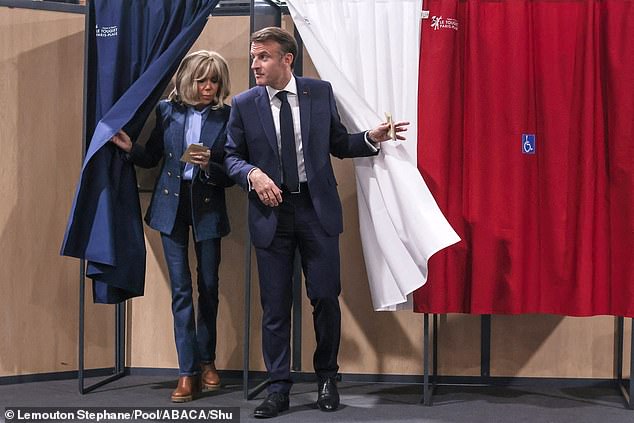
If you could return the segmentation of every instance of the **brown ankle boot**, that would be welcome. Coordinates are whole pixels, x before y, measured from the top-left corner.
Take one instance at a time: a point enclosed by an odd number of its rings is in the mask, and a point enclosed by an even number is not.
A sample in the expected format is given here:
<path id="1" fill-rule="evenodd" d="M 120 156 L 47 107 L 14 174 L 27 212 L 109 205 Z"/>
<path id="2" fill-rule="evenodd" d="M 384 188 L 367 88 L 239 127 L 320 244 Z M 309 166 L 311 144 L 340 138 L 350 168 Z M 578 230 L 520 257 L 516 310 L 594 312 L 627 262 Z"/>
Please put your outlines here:
<path id="1" fill-rule="evenodd" d="M 201 364 L 202 372 L 202 390 L 207 391 L 216 390 L 220 388 L 221 384 L 220 378 L 218 373 L 213 362 L 211 363 L 205 363 Z"/>
<path id="2" fill-rule="evenodd" d="M 200 392 L 200 375 L 194 376 L 180 376 L 178 380 L 178 384 L 176 389 L 172 392 L 171 397 L 171 401 L 177 403 L 189 402 L 196 398 Z"/>

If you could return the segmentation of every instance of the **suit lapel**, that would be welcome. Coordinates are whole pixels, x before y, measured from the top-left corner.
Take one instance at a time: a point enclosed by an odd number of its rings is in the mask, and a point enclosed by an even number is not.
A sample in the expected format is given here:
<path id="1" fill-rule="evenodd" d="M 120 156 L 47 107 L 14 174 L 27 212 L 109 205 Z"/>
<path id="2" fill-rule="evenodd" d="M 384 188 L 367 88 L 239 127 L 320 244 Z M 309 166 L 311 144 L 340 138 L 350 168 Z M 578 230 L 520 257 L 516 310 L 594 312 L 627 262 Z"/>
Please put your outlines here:
<path id="1" fill-rule="evenodd" d="M 207 115 L 207 117 L 201 128 L 200 140 L 206 147 L 212 148 L 220 133 L 225 123 L 223 111 L 221 110 L 210 110 Z"/>
<path id="2" fill-rule="evenodd" d="M 303 78 L 296 77 L 297 90 L 300 112 L 301 133 L 303 150 L 307 152 L 307 147 L 310 141 L 309 136 L 311 108 L 311 102 L 310 91 Z"/>
<path id="3" fill-rule="evenodd" d="M 277 156 L 279 156 L 276 133 L 270 105 L 270 102 L 266 88 L 261 87 L 255 99 L 256 106 L 262 126 L 263 126 L 266 137 L 271 147 Z"/>
<path id="4" fill-rule="evenodd" d="M 172 128 L 172 133 L 169 139 L 172 144 L 173 151 L 176 153 L 177 157 L 182 156 L 184 150 L 185 126 L 186 112 L 186 108 L 181 106 L 175 105 L 173 108 L 173 118 L 174 124 Z"/>

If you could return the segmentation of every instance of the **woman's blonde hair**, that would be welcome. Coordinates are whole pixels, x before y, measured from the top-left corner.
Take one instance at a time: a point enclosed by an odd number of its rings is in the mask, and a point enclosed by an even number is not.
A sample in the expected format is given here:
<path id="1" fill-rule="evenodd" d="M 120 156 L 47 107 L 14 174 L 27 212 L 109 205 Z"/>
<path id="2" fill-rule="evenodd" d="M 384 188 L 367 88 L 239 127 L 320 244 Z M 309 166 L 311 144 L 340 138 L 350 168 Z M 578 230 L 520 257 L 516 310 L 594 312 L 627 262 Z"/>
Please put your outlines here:
<path id="1" fill-rule="evenodd" d="M 168 100 L 187 106 L 196 106 L 200 104 L 200 100 L 198 96 L 198 82 L 203 81 L 208 78 L 217 81 L 219 85 L 218 90 L 212 101 L 211 105 L 214 110 L 224 106 L 224 101 L 228 96 L 230 92 L 230 81 L 228 67 L 226 60 L 219 54 L 213 51 L 201 50 L 189 54 L 181 61 L 174 78 L 174 88 L 168 97 Z"/>

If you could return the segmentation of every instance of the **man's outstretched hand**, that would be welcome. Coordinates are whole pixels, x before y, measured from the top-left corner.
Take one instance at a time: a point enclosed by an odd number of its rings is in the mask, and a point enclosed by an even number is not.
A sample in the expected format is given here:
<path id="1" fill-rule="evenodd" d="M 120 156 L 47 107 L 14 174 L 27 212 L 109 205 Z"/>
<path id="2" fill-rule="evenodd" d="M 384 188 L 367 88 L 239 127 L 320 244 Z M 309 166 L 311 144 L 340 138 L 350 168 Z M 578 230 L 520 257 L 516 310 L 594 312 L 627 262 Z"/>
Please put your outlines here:
<path id="1" fill-rule="evenodd" d="M 370 140 L 377 143 L 392 140 L 390 136 L 390 124 L 387 122 L 383 122 L 375 128 L 367 132 Z M 395 123 L 394 124 L 394 129 L 397 140 L 405 140 L 406 138 L 402 135 L 400 133 L 407 131 L 407 127 L 410 123 L 406 121 L 400 121 Z"/>

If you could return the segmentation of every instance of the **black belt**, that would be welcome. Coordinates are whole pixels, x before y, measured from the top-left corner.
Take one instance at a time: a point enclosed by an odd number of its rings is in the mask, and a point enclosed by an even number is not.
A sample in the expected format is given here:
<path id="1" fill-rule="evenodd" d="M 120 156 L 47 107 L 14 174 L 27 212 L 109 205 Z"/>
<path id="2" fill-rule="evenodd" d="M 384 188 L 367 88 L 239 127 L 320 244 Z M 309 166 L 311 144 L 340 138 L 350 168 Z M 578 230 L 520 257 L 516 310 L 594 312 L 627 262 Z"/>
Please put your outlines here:
<path id="1" fill-rule="evenodd" d="M 284 185 L 282 185 L 282 189 L 283 193 L 288 194 L 292 194 L 294 195 L 299 194 L 308 193 L 308 183 L 306 182 L 299 182 L 299 187 L 297 191 L 289 191 L 287 187 Z"/>

